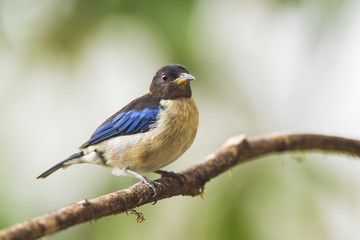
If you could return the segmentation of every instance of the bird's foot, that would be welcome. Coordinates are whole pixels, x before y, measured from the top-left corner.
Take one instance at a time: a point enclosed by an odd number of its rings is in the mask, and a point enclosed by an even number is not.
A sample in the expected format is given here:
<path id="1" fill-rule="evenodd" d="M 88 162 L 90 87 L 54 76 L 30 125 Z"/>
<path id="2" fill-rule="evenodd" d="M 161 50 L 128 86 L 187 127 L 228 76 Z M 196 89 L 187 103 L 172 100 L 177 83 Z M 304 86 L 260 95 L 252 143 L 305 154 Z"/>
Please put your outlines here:
<path id="1" fill-rule="evenodd" d="M 152 189 L 154 193 L 152 197 L 155 199 L 153 205 L 156 204 L 157 200 L 157 191 L 155 185 L 163 185 L 159 182 L 158 182 L 150 180 L 143 176 L 129 169 L 125 169 L 125 173 L 126 172 L 131 175 L 135 177 L 140 181 L 148 186 Z"/>
<path id="2" fill-rule="evenodd" d="M 155 198 L 157 195 L 157 193 L 155 185 L 163 185 L 159 182 L 150 180 L 144 177 L 141 181 L 143 183 L 147 185 L 152 189 L 154 193 L 152 197 Z"/>
<path id="3" fill-rule="evenodd" d="M 154 172 L 161 175 L 161 178 L 168 177 L 174 178 L 178 180 L 181 184 L 183 184 L 185 180 L 185 176 L 182 174 L 173 172 L 173 171 L 158 170 Z"/>
<path id="4" fill-rule="evenodd" d="M 146 178 L 142 180 L 142 183 L 145 183 L 147 185 L 152 189 L 154 193 L 152 197 L 154 198 L 154 203 L 151 205 L 155 205 L 156 204 L 158 199 L 157 196 L 157 191 L 155 185 L 163 185 L 159 182 L 150 180 Z"/>

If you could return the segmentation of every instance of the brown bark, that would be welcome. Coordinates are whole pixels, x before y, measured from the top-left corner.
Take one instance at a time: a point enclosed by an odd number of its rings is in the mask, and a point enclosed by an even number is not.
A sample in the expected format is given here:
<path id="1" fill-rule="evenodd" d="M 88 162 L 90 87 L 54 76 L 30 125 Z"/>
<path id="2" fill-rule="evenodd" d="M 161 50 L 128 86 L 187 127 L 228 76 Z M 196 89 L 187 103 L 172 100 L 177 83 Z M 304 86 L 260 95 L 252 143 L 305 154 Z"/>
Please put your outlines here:
<path id="1" fill-rule="evenodd" d="M 296 150 L 320 150 L 328 152 L 337 152 L 344 153 L 356 156 L 360 156 L 360 141 L 332 136 L 309 134 L 291 134 L 287 135 L 271 135 L 248 139 L 242 135 L 230 138 L 219 150 L 214 153 L 209 155 L 204 161 L 193 166 L 181 172 L 183 179 L 167 177 L 156 180 L 162 184 L 156 186 L 158 194 L 157 200 L 179 195 L 184 195 L 195 196 L 201 194 L 206 182 L 238 164 L 248 161 L 269 153 Z M 51 234 L 77 224 L 97 219 L 106 216 L 120 213 L 154 201 L 152 189 L 146 185 L 138 183 L 126 189 L 121 190 L 92 199 L 86 200 L 86 199 L 60 209 L 15 225 L 0 231 L 0 240 L 17 239 L 34 239 Z"/>

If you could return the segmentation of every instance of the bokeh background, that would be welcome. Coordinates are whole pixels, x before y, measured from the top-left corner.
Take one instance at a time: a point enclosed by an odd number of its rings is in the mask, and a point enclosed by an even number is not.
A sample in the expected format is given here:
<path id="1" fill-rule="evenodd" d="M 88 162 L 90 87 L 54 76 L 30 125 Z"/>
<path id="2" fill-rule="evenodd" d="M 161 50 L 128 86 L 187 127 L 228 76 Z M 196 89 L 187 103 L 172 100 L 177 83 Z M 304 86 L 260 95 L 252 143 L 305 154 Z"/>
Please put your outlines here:
<path id="1" fill-rule="evenodd" d="M 134 98 L 145 93 L 156 70 L 167 63 L 179 63 L 187 66 L 198 79 L 192 83 L 193 94 L 200 111 L 200 125 L 197 137 L 191 149 L 176 162 L 165 169 L 179 171 L 199 161 L 218 148 L 229 137 L 239 134 L 253 136 L 276 132 L 310 132 L 360 138 L 360 0 L 185 0 L 179 1 L 113 0 L 95 1 L 75 0 L 71 1 L 51 0 L 0 0 L 0 229 L 86 198 L 91 198 L 127 187 L 135 183 L 135 178 L 111 176 L 109 169 L 91 165 L 80 165 L 58 172 L 43 181 L 34 179 L 43 171 L 74 152 L 104 120 Z M 50 236 L 45 239 L 237 239 L 258 240 L 303 239 L 325 240 L 358 239 L 360 232 L 360 163 L 357 158 L 320 152 L 314 153 L 299 152 L 286 154 L 274 154 L 234 168 L 232 174 L 224 173 L 206 185 L 204 198 L 176 197 L 136 209 L 144 214 L 146 221 L 138 225 L 135 216 L 123 214 L 80 225 Z M 148 178 L 156 178 L 156 174 L 148 174 Z"/>

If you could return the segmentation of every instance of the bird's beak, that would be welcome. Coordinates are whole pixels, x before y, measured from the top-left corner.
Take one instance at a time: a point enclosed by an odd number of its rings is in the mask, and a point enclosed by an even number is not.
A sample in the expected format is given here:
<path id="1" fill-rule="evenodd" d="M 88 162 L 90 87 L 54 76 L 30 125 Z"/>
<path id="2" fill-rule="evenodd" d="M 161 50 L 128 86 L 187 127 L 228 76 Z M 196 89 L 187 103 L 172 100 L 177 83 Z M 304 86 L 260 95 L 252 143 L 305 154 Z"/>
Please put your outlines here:
<path id="1" fill-rule="evenodd" d="M 195 80 L 195 77 L 193 75 L 186 73 L 182 73 L 176 80 L 175 78 L 175 82 L 177 82 L 177 84 L 180 84 L 186 81 L 190 81 Z"/>

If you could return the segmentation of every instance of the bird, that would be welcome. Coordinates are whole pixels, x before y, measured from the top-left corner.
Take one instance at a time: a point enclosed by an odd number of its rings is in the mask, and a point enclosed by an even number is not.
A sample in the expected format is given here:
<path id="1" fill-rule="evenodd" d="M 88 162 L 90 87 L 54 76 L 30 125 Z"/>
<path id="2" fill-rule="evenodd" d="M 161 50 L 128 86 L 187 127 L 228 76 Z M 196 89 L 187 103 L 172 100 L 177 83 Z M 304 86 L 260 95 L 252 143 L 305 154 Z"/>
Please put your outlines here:
<path id="1" fill-rule="evenodd" d="M 160 68 L 155 74 L 150 85 L 148 92 L 132 101 L 101 124 L 84 144 L 80 146 L 79 151 L 60 162 L 41 174 L 37 178 L 44 178 L 61 168 L 66 168 L 74 164 L 87 163 L 97 164 L 112 168 L 112 174 L 117 175 L 126 175 L 134 177 L 151 188 L 156 196 L 156 182 L 150 180 L 143 176 L 144 173 L 154 172 L 160 174 L 173 173 L 161 169 L 179 158 L 192 144 L 196 135 L 199 123 L 199 114 L 197 106 L 192 96 L 190 81 L 196 80 L 194 76 L 190 74 L 188 68 L 179 64 L 170 64 Z"/>

